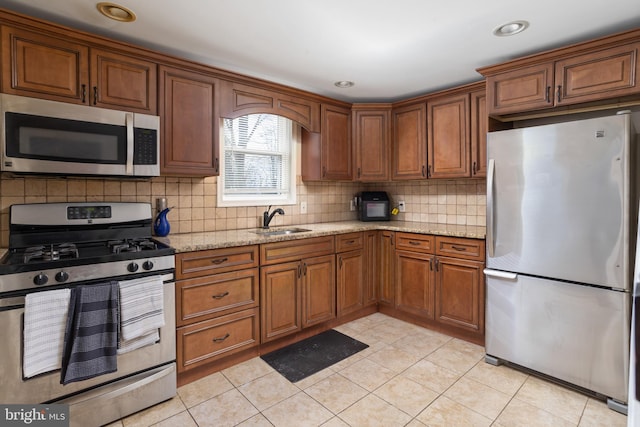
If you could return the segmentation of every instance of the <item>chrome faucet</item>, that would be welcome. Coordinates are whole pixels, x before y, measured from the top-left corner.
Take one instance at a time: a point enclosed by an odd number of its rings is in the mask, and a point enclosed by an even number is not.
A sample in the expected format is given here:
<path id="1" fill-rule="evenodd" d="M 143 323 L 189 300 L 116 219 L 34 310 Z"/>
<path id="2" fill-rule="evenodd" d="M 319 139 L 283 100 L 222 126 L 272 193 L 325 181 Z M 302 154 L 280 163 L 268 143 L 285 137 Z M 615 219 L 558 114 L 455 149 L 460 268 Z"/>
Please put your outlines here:
<path id="1" fill-rule="evenodd" d="M 264 229 L 268 229 L 271 221 L 275 215 L 276 214 L 285 215 L 285 211 L 281 208 L 277 208 L 271 213 L 268 212 L 272 208 L 271 204 L 263 214 L 263 227 Z"/>

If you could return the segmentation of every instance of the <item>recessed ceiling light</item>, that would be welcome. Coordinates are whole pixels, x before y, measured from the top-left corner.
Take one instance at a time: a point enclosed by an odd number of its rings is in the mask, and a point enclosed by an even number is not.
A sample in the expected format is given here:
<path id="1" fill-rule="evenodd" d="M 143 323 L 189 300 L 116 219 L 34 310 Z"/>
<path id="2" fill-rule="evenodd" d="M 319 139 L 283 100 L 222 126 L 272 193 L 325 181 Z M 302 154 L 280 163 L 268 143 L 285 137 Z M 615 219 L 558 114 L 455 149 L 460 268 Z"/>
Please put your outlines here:
<path id="1" fill-rule="evenodd" d="M 355 82 L 343 80 L 345 81 L 338 81 L 334 83 L 335 86 L 339 88 L 349 88 L 354 86 L 354 83 Z"/>
<path id="2" fill-rule="evenodd" d="M 493 30 L 493 34 L 500 37 L 509 36 L 517 34 L 525 30 L 529 25 L 528 21 L 520 20 L 518 21 L 512 21 L 505 24 L 501 25 Z"/>
<path id="3" fill-rule="evenodd" d="M 111 19 L 122 22 L 132 22 L 136 20 L 136 16 L 134 12 L 127 8 L 117 4 L 109 2 L 101 2 L 97 4 L 97 8 L 102 14 Z"/>

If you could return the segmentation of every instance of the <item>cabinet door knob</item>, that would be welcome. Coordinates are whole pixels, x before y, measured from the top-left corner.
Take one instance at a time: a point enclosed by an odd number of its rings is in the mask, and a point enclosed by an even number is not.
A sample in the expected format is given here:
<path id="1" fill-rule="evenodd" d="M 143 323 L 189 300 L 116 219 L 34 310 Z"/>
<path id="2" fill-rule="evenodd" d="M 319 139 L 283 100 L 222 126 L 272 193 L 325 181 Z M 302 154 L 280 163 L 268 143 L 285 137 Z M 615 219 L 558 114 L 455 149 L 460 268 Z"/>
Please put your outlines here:
<path id="1" fill-rule="evenodd" d="M 223 342 L 224 341 L 231 336 L 230 335 L 229 333 L 226 333 L 223 337 L 213 338 L 212 342 L 213 341 L 215 343 Z"/>
<path id="2" fill-rule="evenodd" d="M 81 88 L 82 103 L 85 103 L 86 101 L 86 85 L 82 83 Z"/>
<path id="3" fill-rule="evenodd" d="M 552 102 L 551 101 L 550 97 L 550 93 L 551 87 L 549 86 L 546 87 L 545 101 L 548 103 Z"/>
<path id="4" fill-rule="evenodd" d="M 557 90 L 557 102 L 561 102 L 561 94 L 562 86 L 560 85 L 558 85 Z"/>
<path id="5" fill-rule="evenodd" d="M 97 104 L 98 92 L 97 86 L 94 86 L 93 89 L 93 105 L 95 105 Z"/>
<path id="6" fill-rule="evenodd" d="M 212 295 L 212 298 L 217 299 L 221 299 L 230 294 L 228 293 L 230 292 L 226 291 L 224 292 L 216 295 Z"/>

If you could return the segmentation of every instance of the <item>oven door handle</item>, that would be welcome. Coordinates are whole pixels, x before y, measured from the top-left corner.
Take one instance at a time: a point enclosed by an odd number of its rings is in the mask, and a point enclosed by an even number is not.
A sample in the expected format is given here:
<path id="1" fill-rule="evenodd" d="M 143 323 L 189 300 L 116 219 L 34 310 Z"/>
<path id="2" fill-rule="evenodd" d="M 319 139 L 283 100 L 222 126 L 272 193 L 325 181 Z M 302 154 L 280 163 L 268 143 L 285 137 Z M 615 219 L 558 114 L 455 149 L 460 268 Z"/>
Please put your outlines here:
<path id="1" fill-rule="evenodd" d="M 125 175 L 133 175 L 133 168 L 134 146 L 134 122 L 133 113 L 125 113 L 126 137 L 126 145 L 127 149 L 125 171 Z"/>

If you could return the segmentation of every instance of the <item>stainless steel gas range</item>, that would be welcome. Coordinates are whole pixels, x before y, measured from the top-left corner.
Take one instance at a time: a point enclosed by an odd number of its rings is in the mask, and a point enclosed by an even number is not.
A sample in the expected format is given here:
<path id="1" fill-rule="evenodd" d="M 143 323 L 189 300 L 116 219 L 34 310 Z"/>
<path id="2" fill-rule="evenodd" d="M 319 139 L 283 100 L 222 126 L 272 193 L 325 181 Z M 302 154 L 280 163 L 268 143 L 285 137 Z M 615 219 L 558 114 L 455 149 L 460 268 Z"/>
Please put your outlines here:
<path id="1" fill-rule="evenodd" d="M 175 272 L 174 249 L 151 238 L 152 211 L 149 203 L 98 203 L 51 203 L 14 205 L 10 207 L 9 251 L 0 261 L 0 338 L 4 348 L 0 363 L 0 403 L 9 404 L 65 403 L 69 405 L 71 426 L 103 425 L 175 396 L 176 391 L 174 282 Z M 39 298 L 45 302 L 43 311 L 50 311 L 46 304 L 48 295 L 81 288 L 91 290 L 108 283 L 136 285 L 145 281 L 157 282 L 162 309 L 160 314 L 163 326 L 155 329 L 151 341 L 138 348 L 117 354 L 117 370 L 90 378 L 62 384 L 60 369 L 54 369 L 34 375 L 25 369 L 26 340 L 37 339 L 38 331 L 28 336 L 25 332 L 25 311 L 31 310 L 28 301 Z M 67 328 L 64 345 L 70 333 Z M 50 350 L 44 341 L 42 349 Z"/>

